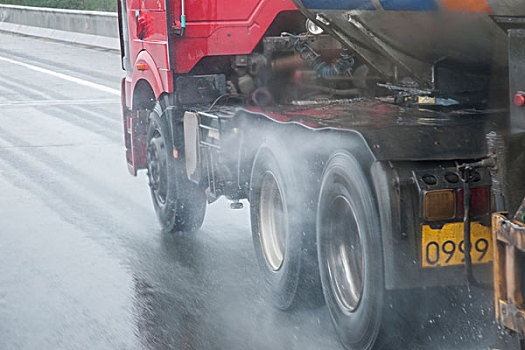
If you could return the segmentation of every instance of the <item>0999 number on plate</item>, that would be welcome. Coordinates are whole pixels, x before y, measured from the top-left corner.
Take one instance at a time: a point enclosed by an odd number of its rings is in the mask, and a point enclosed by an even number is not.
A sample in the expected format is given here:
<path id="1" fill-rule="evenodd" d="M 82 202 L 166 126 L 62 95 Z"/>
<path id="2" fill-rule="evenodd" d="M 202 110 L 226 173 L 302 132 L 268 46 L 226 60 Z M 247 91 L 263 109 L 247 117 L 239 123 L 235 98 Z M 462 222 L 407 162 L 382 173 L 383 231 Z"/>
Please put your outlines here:
<path id="1" fill-rule="evenodd" d="M 427 225 L 423 225 L 422 230 L 422 265 L 424 268 L 445 266 L 458 265 L 464 264 L 463 222 L 457 223 L 449 223 L 438 229 L 434 229 Z M 472 248 L 471 253 L 472 263 L 476 264 L 489 262 L 493 260 L 492 243 L 490 228 L 482 225 L 476 222 L 471 222 L 471 240 Z"/>

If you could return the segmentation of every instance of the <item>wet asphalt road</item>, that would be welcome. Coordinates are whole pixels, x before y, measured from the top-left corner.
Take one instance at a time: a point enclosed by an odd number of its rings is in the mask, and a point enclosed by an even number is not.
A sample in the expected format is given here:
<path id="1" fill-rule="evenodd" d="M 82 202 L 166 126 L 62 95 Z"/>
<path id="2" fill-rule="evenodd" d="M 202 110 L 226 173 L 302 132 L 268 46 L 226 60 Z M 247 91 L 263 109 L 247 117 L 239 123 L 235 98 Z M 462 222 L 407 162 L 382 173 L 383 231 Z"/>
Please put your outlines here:
<path id="1" fill-rule="evenodd" d="M 210 206 L 202 229 L 194 234 L 162 234 L 156 221 L 149 195 L 146 177 L 141 173 L 136 179 L 128 174 L 124 157 L 119 95 L 23 67 L 19 62 L 25 63 L 118 90 L 121 77 L 120 58 L 117 53 L 0 33 L 0 207 L 0 349 L 341 349 L 332 328 L 327 310 L 323 305 L 314 305 L 289 312 L 275 310 L 265 297 L 255 260 L 250 234 L 248 209 L 230 210 L 226 201 L 221 200 Z M 409 330 L 401 343 L 391 347 L 402 349 L 487 349 L 497 342 L 501 334 L 493 323 L 490 293 L 476 291 L 447 294 L 433 290 L 432 301 L 417 326 Z"/>

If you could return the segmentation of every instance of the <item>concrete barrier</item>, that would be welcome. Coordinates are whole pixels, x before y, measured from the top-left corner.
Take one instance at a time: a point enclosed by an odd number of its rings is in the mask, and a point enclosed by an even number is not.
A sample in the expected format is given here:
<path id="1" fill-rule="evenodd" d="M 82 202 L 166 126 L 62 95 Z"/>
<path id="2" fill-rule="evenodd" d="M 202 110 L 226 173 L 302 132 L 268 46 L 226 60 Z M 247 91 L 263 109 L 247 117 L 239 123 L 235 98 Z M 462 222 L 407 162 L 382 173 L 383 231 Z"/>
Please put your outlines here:
<path id="1" fill-rule="evenodd" d="M 91 11 L 67 10 L 61 9 L 43 8 L 0 4 L 0 30 L 27 35 L 50 38 L 56 40 L 100 47 L 117 50 L 119 49 L 118 34 L 118 22 L 116 13 Z"/>

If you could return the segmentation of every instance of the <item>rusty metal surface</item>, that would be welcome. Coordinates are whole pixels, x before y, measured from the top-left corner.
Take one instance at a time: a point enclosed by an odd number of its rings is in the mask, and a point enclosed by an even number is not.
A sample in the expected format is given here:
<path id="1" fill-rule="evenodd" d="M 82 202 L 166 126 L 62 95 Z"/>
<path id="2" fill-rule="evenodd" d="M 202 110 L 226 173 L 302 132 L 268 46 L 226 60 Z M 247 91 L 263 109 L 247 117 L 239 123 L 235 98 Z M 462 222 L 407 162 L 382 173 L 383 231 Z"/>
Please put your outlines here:
<path id="1" fill-rule="evenodd" d="M 507 219 L 504 215 L 500 214 L 495 214 L 493 217 L 495 227 L 496 240 L 503 242 L 508 245 L 510 245 L 523 252 L 525 252 L 525 225 L 521 223 Z"/>
<path id="2" fill-rule="evenodd" d="M 494 255 L 494 286 L 495 308 L 496 318 L 499 323 L 512 330 L 522 335 L 525 335 L 525 310 L 523 290 L 523 284 L 524 270 L 523 261 L 525 250 L 525 225 L 514 221 L 508 220 L 503 213 L 494 213 L 492 220 Z"/>
<path id="3" fill-rule="evenodd" d="M 522 335 L 525 335 L 525 312 L 517 308 L 514 304 L 510 304 L 503 301 L 499 300 L 497 305 L 496 312 L 498 316 L 498 322 L 504 326 Z"/>

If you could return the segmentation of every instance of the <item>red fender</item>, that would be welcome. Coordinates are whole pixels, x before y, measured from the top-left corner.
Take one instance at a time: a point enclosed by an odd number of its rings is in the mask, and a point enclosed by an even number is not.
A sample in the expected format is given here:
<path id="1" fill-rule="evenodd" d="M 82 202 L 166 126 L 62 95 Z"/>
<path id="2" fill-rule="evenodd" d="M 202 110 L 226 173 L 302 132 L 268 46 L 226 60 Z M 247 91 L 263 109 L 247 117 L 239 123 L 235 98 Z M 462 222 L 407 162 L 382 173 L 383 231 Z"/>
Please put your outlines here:
<path id="1" fill-rule="evenodd" d="M 133 97 L 137 83 L 141 80 L 147 80 L 152 89 L 157 100 L 161 94 L 165 92 L 172 92 L 172 76 L 170 70 L 159 70 L 155 62 L 152 57 L 147 51 L 144 50 L 139 52 L 135 61 L 133 72 L 131 80 L 133 85 L 129 96 L 126 96 L 127 102 L 126 104 L 133 109 Z"/>

